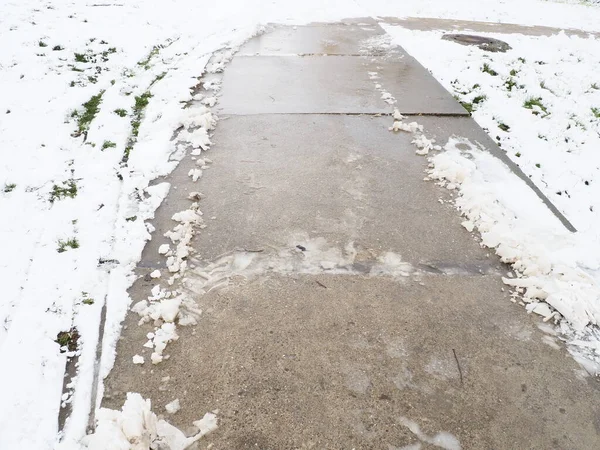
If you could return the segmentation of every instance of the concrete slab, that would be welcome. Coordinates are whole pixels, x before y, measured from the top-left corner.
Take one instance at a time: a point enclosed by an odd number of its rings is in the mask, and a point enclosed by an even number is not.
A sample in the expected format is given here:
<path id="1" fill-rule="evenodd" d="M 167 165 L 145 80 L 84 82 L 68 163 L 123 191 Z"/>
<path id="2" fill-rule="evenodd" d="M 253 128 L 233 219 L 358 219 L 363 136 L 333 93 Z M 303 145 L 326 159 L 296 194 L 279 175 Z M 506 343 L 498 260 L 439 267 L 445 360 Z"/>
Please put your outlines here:
<path id="1" fill-rule="evenodd" d="M 364 55 L 368 53 L 365 41 L 385 35 L 384 31 L 378 24 L 326 24 L 309 26 L 289 27 L 280 27 L 247 42 L 239 51 L 239 56 L 256 55 L 348 55 Z"/>
<path id="2" fill-rule="evenodd" d="M 348 113 L 389 114 L 393 108 L 381 99 L 381 94 L 374 86 L 374 80 L 370 79 L 369 72 L 377 72 L 379 77 L 377 81 L 396 98 L 398 110 L 407 114 L 451 114 L 468 115 L 463 107 L 427 72 L 411 57 L 390 60 L 352 56 L 256 56 L 254 57 L 235 57 L 224 74 L 223 87 L 219 103 L 216 109 L 219 114 L 234 114 L 239 115 L 256 114 L 324 113 L 335 114 Z"/>
<path id="3" fill-rule="evenodd" d="M 210 261 L 237 248 L 249 249 L 288 246 L 295 236 L 305 234 L 313 238 L 321 237 L 342 247 L 352 240 L 358 248 L 380 251 L 387 250 L 400 253 L 405 260 L 415 264 L 442 261 L 457 263 L 486 260 L 486 254 L 460 224 L 461 220 L 453 208 L 438 202 L 444 193 L 432 183 L 424 183 L 426 160 L 415 155 L 410 134 L 387 131 L 393 120 L 389 117 L 320 115 L 230 116 L 221 121 L 214 137 L 215 149 L 212 168 L 204 173 L 202 192 L 207 196 L 200 204 L 205 217 L 216 217 L 204 232 L 199 234 L 193 244 L 203 259 Z M 438 118 L 433 121 L 448 122 L 448 119 Z M 447 123 L 447 134 L 453 127 Z M 421 235 L 427 239 L 414 239 Z"/>
<path id="4" fill-rule="evenodd" d="M 128 389 L 152 399 L 156 412 L 177 397 L 181 400 L 181 411 L 167 419 L 183 429 L 207 411 L 219 409 L 220 428 L 201 443 L 200 448 L 229 449 L 282 449 L 286 448 L 345 449 L 389 449 L 420 442 L 400 421 L 402 417 L 415 421 L 429 437 L 444 431 L 456 436 L 463 449 L 593 449 L 600 443 L 598 384 L 577 377 L 578 367 L 564 350 L 555 350 L 542 341 L 548 338 L 534 326 L 535 320 L 509 301 L 498 277 L 424 276 L 421 284 L 411 281 L 399 282 L 386 278 L 300 275 L 285 277 L 263 275 L 250 282 L 238 281 L 224 291 L 213 291 L 197 299 L 205 314 L 197 329 L 180 328 L 180 339 L 168 348 L 171 359 L 154 368 L 132 366 L 119 360 L 140 352 L 148 327 L 130 326 L 119 345 L 119 359 L 108 382 L 104 405 L 119 408 Z"/>

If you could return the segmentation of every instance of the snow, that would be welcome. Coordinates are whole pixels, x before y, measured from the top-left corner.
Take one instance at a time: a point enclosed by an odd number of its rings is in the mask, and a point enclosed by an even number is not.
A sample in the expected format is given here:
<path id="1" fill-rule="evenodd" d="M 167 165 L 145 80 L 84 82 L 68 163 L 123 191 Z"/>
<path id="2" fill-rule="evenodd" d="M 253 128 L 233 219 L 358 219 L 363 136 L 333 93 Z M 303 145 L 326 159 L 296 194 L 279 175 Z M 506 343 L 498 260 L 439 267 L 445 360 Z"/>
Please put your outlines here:
<path id="1" fill-rule="evenodd" d="M 126 450 L 147 450 L 151 448 L 165 448 L 171 450 L 183 450 L 190 447 L 194 443 L 217 428 L 217 419 L 215 414 L 208 413 L 201 419 L 194 422 L 194 426 L 199 430 L 194 436 L 187 437 L 179 430 L 165 421 L 157 417 L 151 410 L 151 400 L 144 400 L 139 394 L 127 393 L 127 399 L 121 411 L 117 411 L 103 408 L 98 411 L 98 423 L 95 433 L 83 438 L 82 443 L 89 450 L 121 449 Z M 176 409 L 180 401 L 176 400 L 169 404 Z"/>
<path id="2" fill-rule="evenodd" d="M 434 149 L 439 150 L 441 147 L 434 145 L 436 139 L 428 139 L 425 135 L 421 134 L 417 134 L 415 138 L 411 141 L 417 148 L 416 154 L 421 155 L 428 155 L 429 151 Z"/>
<path id="3" fill-rule="evenodd" d="M 165 410 L 170 414 L 174 414 L 178 412 L 181 408 L 179 399 L 176 399 L 171 402 L 165 405 Z"/>
<path id="4" fill-rule="evenodd" d="M 504 283 L 515 288 L 520 292 L 519 298 L 526 304 L 528 311 L 537 313 L 548 319 L 554 317 L 554 309 L 566 320 L 565 330 L 571 344 L 593 361 L 600 362 L 600 342 L 594 338 L 592 330 L 586 327 L 600 323 L 600 288 L 588 266 L 600 255 L 598 246 L 593 244 L 583 235 L 567 231 L 545 206 L 537 196 L 501 162 L 475 145 L 465 140 L 452 138 L 441 152 L 431 158 L 430 178 L 458 190 L 459 194 L 455 202 L 458 208 L 469 220 L 481 235 L 483 245 L 494 249 L 503 262 L 511 264 L 517 274 L 515 278 L 503 278 Z M 573 338 L 579 333 L 585 336 L 585 346 Z M 461 147 L 468 146 L 469 150 L 459 150 L 457 143 Z"/>
<path id="5" fill-rule="evenodd" d="M 471 1 L 413 0 L 399 3 L 393 0 L 306 2 L 223 1 L 210 3 L 185 0 L 152 3 L 140 0 L 102 3 L 23 0 L 4 4 L 0 18 L 0 132 L 0 147 L 5 154 L 0 163 L 0 208 L 2 245 L 0 256 L 0 281 L 4 289 L 0 304 L 0 360 L 12 370 L 0 372 L 0 448 L 53 448 L 60 438 L 64 447 L 76 448 L 86 430 L 90 409 L 99 406 L 94 396 L 94 378 L 101 311 L 106 306 L 106 324 L 98 376 L 101 380 L 111 371 L 121 324 L 131 301 L 126 291 L 134 280 L 133 270 L 153 229 L 147 222 L 170 190 L 169 184 L 152 182 L 170 172 L 187 152 L 204 158 L 191 177 L 206 169 L 210 161 L 204 157 L 216 119 L 208 109 L 215 105 L 220 83 L 216 79 L 203 82 L 211 91 L 190 108 L 184 108 L 204 72 L 219 73 L 238 45 L 270 23 L 296 24 L 337 20 L 345 17 L 390 16 L 442 17 L 596 29 L 600 19 L 600 11 L 586 6 L 543 2 L 538 0 L 480 1 L 475 8 Z M 97 434 L 86 439 L 89 448 L 131 448 L 126 436 L 135 438 L 137 448 L 144 448 L 160 432 L 181 444 L 186 439 L 151 414 L 149 402 L 131 393 L 122 412 L 99 410 Z M 167 357 L 163 352 L 168 342 L 177 339 L 176 324 L 193 323 L 197 314 L 183 297 L 180 304 L 166 296 L 146 303 L 146 318 L 159 322 L 150 340 L 153 364 Z M 77 376 L 72 393 L 72 413 L 62 433 L 56 428 L 67 354 L 60 352 L 56 334 L 74 327 L 79 331 Z M 202 222 L 196 205 L 190 221 L 178 221 L 170 235 L 174 246 L 161 246 L 158 253 L 169 256 L 170 281 L 184 271 L 193 227 Z M 347 249 L 325 248 L 314 259 L 293 262 L 305 271 L 317 270 L 321 261 L 334 264 L 334 272 L 350 258 Z M 555 44 L 567 46 L 560 56 L 566 61 L 568 51 L 580 52 L 588 65 L 594 60 L 594 43 L 557 38 Z M 583 322 L 596 313 L 569 310 L 570 299 L 564 289 L 547 301 L 567 315 Z M 85 104 L 99 98 L 98 110 L 90 124 L 80 121 Z M 200 430 L 213 429 L 217 420 L 211 415 L 202 420 Z M 585 81 L 583 71 L 571 71 L 574 84 Z M 396 267 L 382 267 L 391 274 L 403 271 Z M 582 231 L 587 222 L 573 219 Z M 137 118 L 136 106 L 147 101 Z M 551 89 L 563 93 L 562 87 L 549 85 Z M 567 172 L 566 185 L 574 181 Z M 584 96 L 573 89 L 575 98 Z"/>

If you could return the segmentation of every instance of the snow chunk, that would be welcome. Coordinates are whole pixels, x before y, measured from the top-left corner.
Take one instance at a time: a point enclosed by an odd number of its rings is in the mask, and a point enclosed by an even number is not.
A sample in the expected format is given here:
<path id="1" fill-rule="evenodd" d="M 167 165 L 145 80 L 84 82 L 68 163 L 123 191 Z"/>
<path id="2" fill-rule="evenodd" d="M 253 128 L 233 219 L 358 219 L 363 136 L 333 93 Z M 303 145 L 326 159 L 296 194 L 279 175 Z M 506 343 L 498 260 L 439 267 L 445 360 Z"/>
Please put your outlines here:
<path id="1" fill-rule="evenodd" d="M 144 364 L 144 357 L 136 354 L 137 355 L 134 355 L 132 359 L 133 363 L 133 364 L 137 364 L 141 365 Z"/>
<path id="2" fill-rule="evenodd" d="M 383 91 L 382 94 L 381 99 L 382 99 L 387 103 L 391 105 L 392 104 L 396 103 L 396 99 L 388 92 Z"/>
<path id="3" fill-rule="evenodd" d="M 153 339 L 155 350 L 151 355 L 152 364 L 157 364 L 163 361 L 164 358 L 163 353 L 168 343 L 177 340 L 179 337 L 176 332 L 175 324 L 171 323 L 165 323 L 157 330 Z"/>
<path id="4" fill-rule="evenodd" d="M 203 195 L 199 192 L 192 192 L 188 194 L 188 199 L 196 202 L 201 200 L 203 197 Z"/>
<path id="5" fill-rule="evenodd" d="M 403 131 L 411 133 L 422 132 L 424 127 L 416 122 L 405 123 L 401 121 L 395 120 L 393 126 L 388 129 L 395 132 L 399 131 Z"/>
<path id="6" fill-rule="evenodd" d="M 154 449 L 185 450 L 204 436 L 218 428 L 216 414 L 208 413 L 200 420 L 192 422 L 200 431 L 194 436 L 186 437 L 180 430 L 163 420 L 158 420 L 157 416 L 151 410 L 151 400 L 144 400 L 140 394 L 134 393 L 127 393 L 127 398 L 121 411 L 102 408 L 97 413 L 98 424 L 94 433 L 86 436 L 82 440 L 83 446 L 89 450 L 103 450 L 107 449 L 124 450 L 143 450 Z"/>
<path id="7" fill-rule="evenodd" d="M 424 155 L 428 154 L 430 150 L 434 149 L 434 145 L 435 139 L 428 139 L 424 134 L 419 134 L 412 142 L 418 149 L 415 153 L 419 155 Z"/>
<path id="8" fill-rule="evenodd" d="M 159 278 L 161 277 L 161 273 L 160 270 L 157 269 L 150 273 L 150 277 L 153 278 Z"/>
<path id="9" fill-rule="evenodd" d="M 202 176 L 203 172 L 201 169 L 197 168 L 193 169 L 192 169 L 188 172 L 188 176 L 190 176 L 191 177 L 193 182 L 195 182 Z"/>
<path id="10" fill-rule="evenodd" d="M 471 232 L 474 230 L 474 226 L 473 222 L 469 220 L 466 220 L 461 223 L 461 224 L 467 231 Z"/>
<path id="11" fill-rule="evenodd" d="M 170 250 L 170 248 L 169 244 L 163 244 L 159 247 L 158 252 L 158 253 L 162 255 L 166 255 Z"/>
<path id="12" fill-rule="evenodd" d="M 191 145 L 193 149 L 205 150 L 209 149 L 212 143 L 205 128 L 200 128 L 191 132 L 187 130 L 184 130 L 180 132 L 177 138 L 177 143 L 186 143 Z"/>
<path id="13" fill-rule="evenodd" d="M 181 408 L 179 399 L 176 399 L 171 402 L 165 405 L 165 410 L 170 414 L 174 414 L 178 412 Z"/>
<path id="14" fill-rule="evenodd" d="M 205 105 L 209 107 L 213 107 L 216 103 L 217 102 L 217 98 L 213 96 L 212 97 L 208 97 L 201 100 L 201 102 Z"/>
<path id="15" fill-rule="evenodd" d="M 198 428 L 203 436 L 208 434 L 214 431 L 218 428 L 218 423 L 217 416 L 213 413 L 207 412 L 202 419 L 193 422 L 194 426 Z"/>
<path id="16" fill-rule="evenodd" d="M 212 130 L 216 125 L 216 120 L 210 110 L 204 106 L 197 108 L 193 108 L 187 109 L 187 115 L 180 121 L 180 125 L 184 127 L 187 130 L 194 128 L 203 128 L 207 130 Z"/>

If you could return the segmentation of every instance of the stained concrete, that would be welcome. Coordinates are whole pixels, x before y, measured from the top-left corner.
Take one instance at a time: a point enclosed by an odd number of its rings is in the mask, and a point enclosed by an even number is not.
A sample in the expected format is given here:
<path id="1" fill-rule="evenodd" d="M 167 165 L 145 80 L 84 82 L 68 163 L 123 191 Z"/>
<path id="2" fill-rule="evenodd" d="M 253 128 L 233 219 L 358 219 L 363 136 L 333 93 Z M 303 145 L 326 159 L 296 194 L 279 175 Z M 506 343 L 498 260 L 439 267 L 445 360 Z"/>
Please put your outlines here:
<path id="1" fill-rule="evenodd" d="M 205 292 L 202 270 L 189 270 L 184 283 L 175 286 L 194 298 L 204 312 L 197 327 L 177 327 L 181 338 L 167 347 L 168 360 L 157 366 L 133 366 L 130 359 L 136 354 L 150 355 L 143 345 L 152 326 L 138 326 L 135 314 L 127 316 L 113 371 L 107 380 L 103 406 L 121 408 L 126 391 L 135 391 L 151 399 L 157 414 L 174 398 L 180 398 L 183 409 L 167 419 L 184 430 L 207 411 L 219 409 L 220 429 L 199 444 L 201 448 L 225 449 L 262 448 L 393 449 L 421 442 L 402 423 L 403 418 L 415 421 L 429 437 L 445 431 L 458 438 L 463 449 L 586 449 L 600 446 L 599 382 L 586 376 L 556 339 L 539 330 L 540 321 L 512 303 L 500 279 L 507 269 L 460 225 L 461 219 L 449 205 L 437 201 L 449 199 L 449 192 L 423 181 L 425 160 L 415 155 L 408 135 L 388 131 L 392 117 L 358 116 L 365 98 L 343 100 L 357 109 L 346 115 L 324 115 L 315 93 L 312 114 L 224 114 L 213 137 L 212 165 L 196 185 L 186 175 L 195 162 L 186 158 L 168 179 L 174 187 L 156 215 L 154 238 L 144 252 L 138 279 L 130 292 L 134 301 L 145 299 L 157 281 L 142 276 L 163 263 L 156 251 L 165 231 L 173 227 L 170 215 L 188 207 L 187 192 L 201 190 L 206 196 L 200 203 L 207 225 L 192 242 L 197 253 L 190 262 L 203 268 L 225 255 L 236 255 L 248 264 L 246 272 L 222 272 L 221 288 Z M 489 138 L 467 117 L 419 117 L 428 134 L 443 143 L 453 133 L 488 146 Z M 347 243 L 354 241 L 352 261 L 331 271 L 327 266 L 298 270 L 313 252 L 304 241 L 318 238 L 344 253 Z M 228 74 L 238 60 L 264 57 L 237 57 L 226 70 L 220 102 L 239 108 L 243 99 L 253 102 L 247 109 L 260 107 L 260 96 L 237 98 Z M 373 270 L 388 250 L 400 255 L 406 266 L 399 274 Z M 259 85 L 267 74 L 282 79 L 281 62 L 246 73 L 246 86 Z M 322 69 L 342 78 L 335 57 L 320 57 Z M 370 97 L 366 90 L 345 94 Z M 353 65 L 351 70 L 366 71 L 365 66 Z M 347 77 L 359 77 L 362 73 L 346 73 Z M 430 76 L 421 68 L 420 78 Z"/>

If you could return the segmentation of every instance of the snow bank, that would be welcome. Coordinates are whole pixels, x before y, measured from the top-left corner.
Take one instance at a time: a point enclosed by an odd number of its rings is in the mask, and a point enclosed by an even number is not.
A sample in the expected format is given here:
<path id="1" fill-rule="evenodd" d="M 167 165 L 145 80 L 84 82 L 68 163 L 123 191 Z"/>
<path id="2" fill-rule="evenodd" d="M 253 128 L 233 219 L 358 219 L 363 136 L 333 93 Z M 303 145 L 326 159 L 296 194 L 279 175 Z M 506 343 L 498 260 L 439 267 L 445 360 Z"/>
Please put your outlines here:
<path id="1" fill-rule="evenodd" d="M 527 306 L 527 310 L 541 314 L 547 319 L 563 317 L 576 332 L 584 332 L 588 326 L 597 326 L 600 322 L 600 287 L 589 268 L 589 262 L 596 258 L 600 249 L 588 241 L 583 236 L 566 231 L 535 194 L 502 163 L 492 156 L 464 139 L 452 138 L 444 148 L 445 151 L 432 157 L 429 177 L 441 185 L 457 191 L 456 206 L 481 236 L 481 244 L 494 249 L 504 263 L 511 264 L 517 276 L 503 278 L 504 283 L 515 288 L 515 298 Z M 586 343 L 586 354 L 600 362 L 600 342 Z M 544 302 L 553 308 L 543 307 L 539 302 Z M 470 150 L 459 150 L 458 143 L 462 149 L 466 145 Z"/>
<path id="2" fill-rule="evenodd" d="M 507 153 L 579 230 L 575 235 L 567 231 L 534 194 L 499 161 L 472 144 L 463 141 L 471 150 L 465 152 L 458 149 L 460 138 L 450 139 L 443 153 L 432 157 L 429 177 L 438 181 L 449 189 L 458 191 L 457 206 L 467 219 L 463 224 L 469 231 L 476 230 L 481 234 L 483 245 L 494 249 L 504 262 L 512 264 L 518 277 L 504 277 L 504 282 L 514 288 L 513 300 L 525 304 L 528 311 L 542 315 L 545 320 L 557 319 L 578 361 L 584 361 L 589 371 L 600 373 L 600 342 L 598 328 L 600 316 L 600 189 L 597 150 L 600 145 L 600 110 L 595 105 L 600 103 L 600 84 L 595 80 L 600 62 L 600 40 L 559 35 L 548 37 L 529 37 L 518 35 L 482 34 L 507 41 L 513 49 L 505 53 L 491 53 L 441 40 L 442 32 L 415 32 L 396 27 L 385 27 L 395 37 L 393 42 L 403 46 L 432 71 L 433 75 L 463 102 L 473 109 L 473 117 Z"/>

